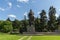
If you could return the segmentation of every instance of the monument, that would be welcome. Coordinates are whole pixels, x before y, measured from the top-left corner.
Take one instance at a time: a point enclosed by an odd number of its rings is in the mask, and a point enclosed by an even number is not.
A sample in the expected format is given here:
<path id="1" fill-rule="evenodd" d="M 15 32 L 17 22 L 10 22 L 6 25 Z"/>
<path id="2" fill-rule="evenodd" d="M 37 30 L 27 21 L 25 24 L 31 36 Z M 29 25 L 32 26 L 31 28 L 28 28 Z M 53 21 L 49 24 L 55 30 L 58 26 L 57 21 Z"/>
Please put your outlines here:
<path id="1" fill-rule="evenodd" d="M 34 21 L 34 14 L 32 10 L 30 8 L 30 11 L 28 15 L 29 21 L 29 25 L 27 27 L 27 32 L 31 33 L 29 34 L 34 34 L 35 32 Z"/>
<path id="2" fill-rule="evenodd" d="M 34 34 L 35 32 L 34 20 L 34 14 L 32 10 L 30 8 L 30 11 L 28 15 L 29 21 L 29 25 L 27 27 L 27 32 L 24 32 L 24 34 Z"/>

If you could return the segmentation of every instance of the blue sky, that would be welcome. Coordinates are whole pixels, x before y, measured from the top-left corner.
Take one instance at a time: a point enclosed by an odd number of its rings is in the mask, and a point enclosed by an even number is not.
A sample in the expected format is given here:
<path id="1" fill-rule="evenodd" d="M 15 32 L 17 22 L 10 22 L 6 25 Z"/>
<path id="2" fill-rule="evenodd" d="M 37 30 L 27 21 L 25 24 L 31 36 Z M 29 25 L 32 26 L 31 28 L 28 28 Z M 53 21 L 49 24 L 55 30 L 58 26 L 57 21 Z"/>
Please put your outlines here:
<path id="1" fill-rule="evenodd" d="M 36 17 L 39 16 L 38 13 L 41 12 L 42 9 L 46 10 L 47 14 L 48 14 L 49 7 L 53 5 L 56 9 L 56 12 L 57 10 L 56 16 L 60 15 L 60 0 L 0 0 L 0 20 L 6 20 L 8 17 L 12 19 L 11 20 L 15 19 L 15 18 L 19 20 L 25 19 L 24 18 L 24 14 L 27 15 L 28 14 L 30 9 L 32 9 L 34 13 L 35 18 Z"/>

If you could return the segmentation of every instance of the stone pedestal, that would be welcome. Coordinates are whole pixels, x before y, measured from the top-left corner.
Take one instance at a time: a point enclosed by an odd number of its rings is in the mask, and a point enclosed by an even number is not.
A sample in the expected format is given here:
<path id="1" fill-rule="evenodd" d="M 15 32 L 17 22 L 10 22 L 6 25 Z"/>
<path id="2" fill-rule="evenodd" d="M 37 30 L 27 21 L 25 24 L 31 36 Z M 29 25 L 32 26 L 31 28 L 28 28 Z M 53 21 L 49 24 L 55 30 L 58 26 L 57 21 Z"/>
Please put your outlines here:
<path id="1" fill-rule="evenodd" d="M 35 28 L 32 24 L 31 26 L 27 26 L 27 32 L 31 34 L 34 34 L 35 32 Z"/>

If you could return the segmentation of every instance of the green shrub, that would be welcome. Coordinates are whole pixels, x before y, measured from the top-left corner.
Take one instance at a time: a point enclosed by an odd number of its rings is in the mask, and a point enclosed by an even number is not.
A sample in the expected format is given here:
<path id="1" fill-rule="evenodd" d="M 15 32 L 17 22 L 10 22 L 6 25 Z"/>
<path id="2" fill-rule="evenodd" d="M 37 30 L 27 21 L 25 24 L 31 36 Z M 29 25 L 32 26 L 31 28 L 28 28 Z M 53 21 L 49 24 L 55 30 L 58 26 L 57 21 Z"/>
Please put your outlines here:
<path id="1" fill-rule="evenodd" d="M 6 33 L 12 31 L 13 27 L 12 28 L 12 23 L 9 21 L 5 21 L 1 24 L 3 24 L 2 27 L 1 31 Z"/>
<path id="2" fill-rule="evenodd" d="M 3 32 L 8 33 L 6 32 L 11 32 L 13 28 L 12 29 L 12 25 L 4 25 L 3 30 Z"/>

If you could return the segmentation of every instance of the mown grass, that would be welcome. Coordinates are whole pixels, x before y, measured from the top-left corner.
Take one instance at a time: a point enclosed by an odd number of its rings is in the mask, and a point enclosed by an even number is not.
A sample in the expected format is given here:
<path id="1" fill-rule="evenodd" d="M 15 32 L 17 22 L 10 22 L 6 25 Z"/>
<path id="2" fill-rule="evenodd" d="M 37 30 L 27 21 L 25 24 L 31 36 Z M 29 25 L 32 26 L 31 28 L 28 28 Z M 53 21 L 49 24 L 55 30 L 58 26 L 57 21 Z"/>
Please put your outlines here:
<path id="1" fill-rule="evenodd" d="M 2 33 L 0 33 L 0 40 L 17 40 L 21 38 L 21 36 L 19 35 L 13 35 Z"/>
<path id="2" fill-rule="evenodd" d="M 32 36 L 33 37 L 29 40 L 60 40 L 60 35 L 45 35 L 41 36 Z M 22 35 L 13 35 L 4 33 L 0 33 L 0 40 L 17 40 L 23 37 Z M 27 37 L 22 40 L 27 40 L 30 36 L 27 36 Z"/>
<path id="3" fill-rule="evenodd" d="M 54 36 L 50 35 L 52 36 L 33 36 L 31 40 L 60 40 L 60 36 Z"/>

